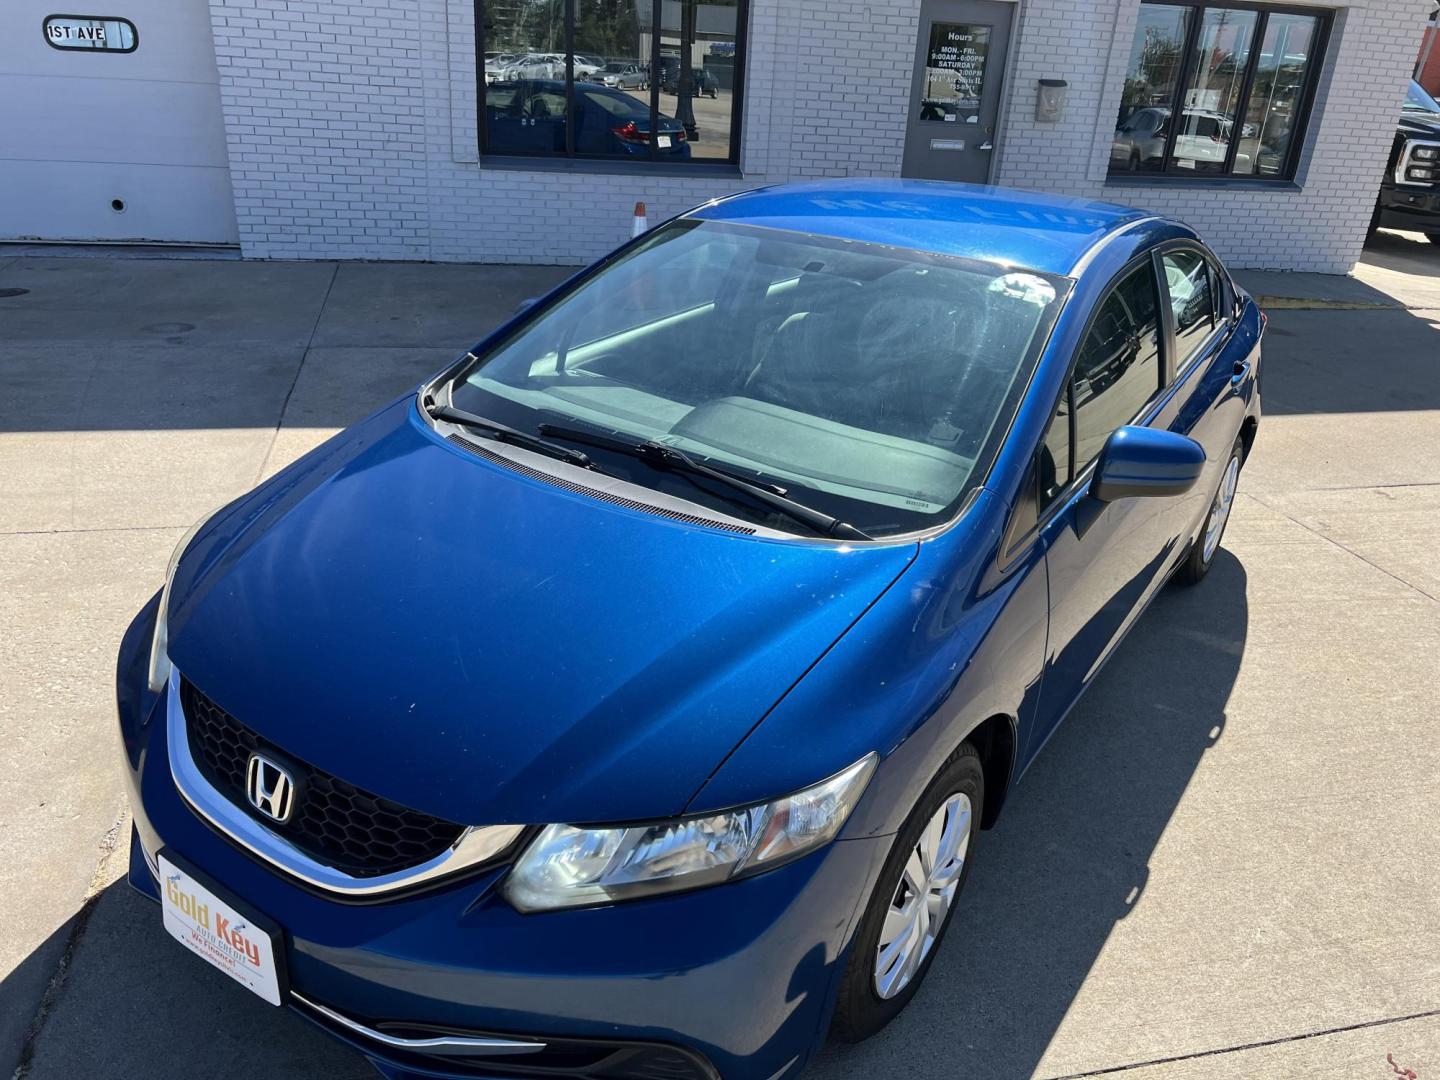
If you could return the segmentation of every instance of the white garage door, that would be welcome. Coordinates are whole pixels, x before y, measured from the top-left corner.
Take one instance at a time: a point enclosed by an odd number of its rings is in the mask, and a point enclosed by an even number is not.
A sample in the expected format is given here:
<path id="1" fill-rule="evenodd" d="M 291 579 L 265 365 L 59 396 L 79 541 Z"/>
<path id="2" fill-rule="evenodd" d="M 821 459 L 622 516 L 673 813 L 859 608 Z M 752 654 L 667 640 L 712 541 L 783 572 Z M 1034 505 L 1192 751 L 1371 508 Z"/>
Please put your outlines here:
<path id="1" fill-rule="evenodd" d="M 0 3 L 0 206 L 0 239 L 23 239 L 235 243 L 237 235 L 207 0 L 5 0 Z M 66 16 L 80 8 L 83 17 Z"/>

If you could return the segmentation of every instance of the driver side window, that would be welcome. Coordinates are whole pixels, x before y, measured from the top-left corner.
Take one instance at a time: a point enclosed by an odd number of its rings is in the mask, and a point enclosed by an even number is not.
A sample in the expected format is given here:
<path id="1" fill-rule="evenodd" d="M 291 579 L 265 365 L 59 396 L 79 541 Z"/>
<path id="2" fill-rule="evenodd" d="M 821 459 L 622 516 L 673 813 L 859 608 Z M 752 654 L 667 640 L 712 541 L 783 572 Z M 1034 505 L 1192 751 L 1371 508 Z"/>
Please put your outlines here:
<path id="1" fill-rule="evenodd" d="M 1161 328 L 1155 275 L 1149 261 L 1124 277 L 1101 303 L 1076 360 L 1071 385 L 1075 434 L 1074 463 L 1077 472 L 1094 459 L 1113 430 L 1131 422 L 1160 389 L 1163 375 L 1161 360 Z"/>

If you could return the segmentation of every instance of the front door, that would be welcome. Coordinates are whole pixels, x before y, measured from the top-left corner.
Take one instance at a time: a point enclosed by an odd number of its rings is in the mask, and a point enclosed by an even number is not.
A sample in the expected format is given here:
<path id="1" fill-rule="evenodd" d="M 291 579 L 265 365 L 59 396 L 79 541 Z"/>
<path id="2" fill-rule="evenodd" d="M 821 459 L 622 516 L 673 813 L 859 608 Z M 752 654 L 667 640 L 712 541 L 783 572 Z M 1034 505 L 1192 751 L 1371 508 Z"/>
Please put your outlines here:
<path id="1" fill-rule="evenodd" d="M 989 182 L 1009 38 L 1015 4 L 999 0 L 922 0 L 903 164 L 903 177 L 983 183 Z"/>

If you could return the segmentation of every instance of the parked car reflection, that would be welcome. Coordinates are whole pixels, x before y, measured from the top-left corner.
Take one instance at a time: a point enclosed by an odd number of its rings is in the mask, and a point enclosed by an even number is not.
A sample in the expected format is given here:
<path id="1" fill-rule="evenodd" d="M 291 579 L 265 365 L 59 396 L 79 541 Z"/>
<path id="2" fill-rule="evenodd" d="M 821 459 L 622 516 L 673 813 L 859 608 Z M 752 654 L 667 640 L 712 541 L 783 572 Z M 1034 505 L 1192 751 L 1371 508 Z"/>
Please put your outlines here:
<path id="1" fill-rule="evenodd" d="M 612 88 L 645 90 L 649 88 L 648 74 L 635 63 L 619 61 L 610 61 L 601 71 L 599 77 L 604 86 Z"/>
<path id="2" fill-rule="evenodd" d="M 565 69 L 565 57 L 558 53 L 528 53 L 516 59 L 502 70 L 502 78 L 506 81 L 529 79 L 548 79 L 563 78 Z"/>
<path id="3" fill-rule="evenodd" d="M 1127 168 L 1132 172 L 1157 171 L 1163 167 L 1171 110 L 1164 107 L 1153 106 L 1135 110 L 1117 127 L 1112 145 L 1111 166 Z M 1234 129 L 1233 117 L 1213 110 L 1185 109 L 1182 113 L 1182 126 L 1176 134 L 1173 156 L 1174 162 L 1209 163 L 1220 167 L 1225 161 Z M 1237 151 L 1237 164 L 1243 172 L 1251 158 L 1254 130 L 1252 124 L 1242 124 L 1242 142 Z"/>
<path id="4" fill-rule="evenodd" d="M 509 154 L 552 154 L 565 151 L 565 83 L 559 79 L 498 82 L 487 89 L 486 108 L 490 152 Z M 651 119 L 649 108 L 628 94 L 601 85 L 576 83 L 574 97 L 574 148 L 577 154 L 604 156 L 646 156 L 650 155 Z M 656 135 L 656 150 L 662 159 L 688 159 L 691 152 L 687 132 L 677 119 L 661 114 Z"/>

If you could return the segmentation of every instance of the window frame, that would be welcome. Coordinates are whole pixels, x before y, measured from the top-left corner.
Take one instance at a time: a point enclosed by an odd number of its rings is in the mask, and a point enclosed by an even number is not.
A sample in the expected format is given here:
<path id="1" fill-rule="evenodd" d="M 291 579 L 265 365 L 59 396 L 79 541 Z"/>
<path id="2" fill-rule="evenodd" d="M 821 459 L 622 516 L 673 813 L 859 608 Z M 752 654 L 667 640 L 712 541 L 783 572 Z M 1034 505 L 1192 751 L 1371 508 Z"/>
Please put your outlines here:
<path id="1" fill-rule="evenodd" d="M 1175 239 L 1157 246 L 1153 252 L 1163 304 L 1161 314 L 1167 328 L 1166 335 L 1170 347 L 1167 353 L 1169 357 L 1167 389 L 1172 389 L 1190 375 L 1203 357 L 1210 354 L 1219 342 L 1227 338 L 1236 325 L 1234 283 L 1216 257 L 1202 244 L 1186 239 Z M 1220 294 L 1216 299 L 1217 322 L 1210 334 L 1200 340 L 1185 357 L 1179 357 L 1175 318 L 1170 296 L 1168 280 L 1164 272 L 1163 256 L 1176 251 L 1192 252 L 1199 255 L 1214 274 L 1220 286 Z"/>
<path id="2" fill-rule="evenodd" d="M 1075 367 L 1101 311 L 1113 292 L 1129 275 L 1148 263 L 1159 309 L 1160 331 L 1160 361 L 1158 386 L 1138 412 L 1121 426 L 1140 424 L 1147 427 L 1172 396 L 1179 382 L 1174 375 L 1174 332 L 1168 292 L 1163 281 L 1160 252 L 1185 244 L 1174 241 L 1152 247 L 1130 259 L 1107 280 L 1067 361 L 1062 388 L 1051 403 L 1046 422 L 1030 454 L 1024 476 L 1002 538 L 998 566 L 1003 573 L 1016 564 L 1027 547 L 1083 491 L 1088 491 L 1098 456 L 1076 470 L 1076 414 L 1073 392 Z M 1069 481 L 1046 502 L 1040 503 L 1039 460 L 1045 438 L 1063 400 L 1068 405 L 1069 459 Z"/>
<path id="3" fill-rule="evenodd" d="M 750 0 L 735 0 L 736 22 L 728 156 L 724 158 L 689 158 L 682 160 L 661 160 L 656 140 L 651 139 L 646 156 L 608 157 L 577 154 L 574 146 L 575 126 L 571 121 L 575 112 L 575 33 L 578 17 L 577 0 L 564 0 L 564 13 L 565 101 L 565 146 L 563 152 L 551 154 L 497 151 L 490 148 L 487 115 L 488 84 L 485 75 L 485 54 L 487 50 L 486 0 L 474 0 L 474 39 L 477 155 L 481 167 L 515 168 L 560 171 L 643 173 L 650 175 L 689 175 L 715 173 L 739 177 L 750 22 Z M 658 130 L 659 104 L 659 75 L 662 53 L 663 3 L 653 0 L 651 8 L 649 69 L 649 107 L 652 132 Z"/>
<path id="4" fill-rule="evenodd" d="M 1090 473 L 1098 455 L 1080 467 L 1077 457 L 1078 415 L 1074 389 L 1078 361 L 1105 306 L 1126 279 L 1148 265 L 1153 293 L 1157 305 L 1158 347 L 1157 383 L 1153 391 L 1130 420 L 1120 425 L 1133 424 L 1140 416 L 1148 416 L 1155 404 L 1172 386 L 1170 375 L 1173 362 L 1174 338 L 1172 321 L 1168 316 L 1168 292 L 1160 285 L 1161 267 L 1154 247 L 1129 262 L 1107 282 L 1106 288 L 1090 313 L 1085 329 L 1070 358 L 1064 393 L 1069 398 L 1070 472 L 1072 485 L 1079 481 L 1082 473 Z M 1062 488 L 1052 500 L 1052 505 L 1066 498 L 1066 489 Z M 1040 518 L 1044 517 L 1047 508 L 1041 508 Z"/>
<path id="5" fill-rule="evenodd" d="M 1229 186 L 1233 185 L 1294 186 L 1313 114 L 1321 75 L 1326 64 L 1336 11 L 1327 7 L 1253 2 L 1249 0 L 1141 0 L 1142 4 L 1191 9 L 1175 89 L 1169 102 L 1170 118 L 1159 172 L 1130 174 L 1107 167 L 1106 183 L 1123 186 L 1161 184 Z M 1206 10 L 1223 9 L 1257 12 L 1257 18 L 1250 48 L 1237 99 L 1239 103 L 1223 167 L 1218 173 L 1202 173 L 1177 167 L 1172 161 L 1183 108 L 1182 101 L 1199 59 L 1198 44 Z M 1271 14 L 1313 17 L 1318 21 L 1312 62 L 1308 63 L 1303 87 L 1297 98 L 1295 128 L 1285 152 L 1283 166 L 1274 176 L 1236 175 L 1234 170 L 1240 139 L 1269 20 Z"/>

